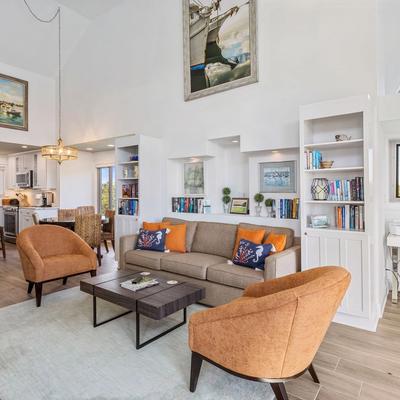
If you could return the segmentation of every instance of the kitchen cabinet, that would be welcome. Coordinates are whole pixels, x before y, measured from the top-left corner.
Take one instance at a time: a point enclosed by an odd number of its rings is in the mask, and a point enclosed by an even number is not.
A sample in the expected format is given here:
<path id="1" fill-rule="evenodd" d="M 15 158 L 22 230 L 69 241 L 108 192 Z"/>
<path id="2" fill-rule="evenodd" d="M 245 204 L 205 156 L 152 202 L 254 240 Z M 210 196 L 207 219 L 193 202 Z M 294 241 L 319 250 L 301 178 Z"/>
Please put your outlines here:
<path id="1" fill-rule="evenodd" d="M 303 259 L 302 262 L 302 269 L 304 270 L 320 266 L 344 266 L 351 274 L 352 278 L 350 286 L 342 303 L 338 311 L 342 313 L 359 317 L 367 317 L 370 310 L 370 284 L 369 279 L 370 273 L 368 260 L 369 238 L 366 233 L 352 232 L 341 232 L 325 230 L 306 229 L 302 237 L 302 247 L 306 250 L 302 252 Z"/>
<path id="2" fill-rule="evenodd" d="M 50 218 L 56 218 L 58 214 L 58 209 L 53 207 L 49 208 L 42 207 L 31 207 L 27 208 L 19 208 L 19 233 L 24 229 L 34 225 L 33 220 L 33 213 L 38 213 L 39 219 Z"/>
<path id="3" fill-rule="evenodd" d="M 8 159 L 7 183 L 7 185 L 8 189 L 12 189 L 16 188 L 16 170 L 16 164 L 17 158 L 14 156 L 9 156 Z"/>

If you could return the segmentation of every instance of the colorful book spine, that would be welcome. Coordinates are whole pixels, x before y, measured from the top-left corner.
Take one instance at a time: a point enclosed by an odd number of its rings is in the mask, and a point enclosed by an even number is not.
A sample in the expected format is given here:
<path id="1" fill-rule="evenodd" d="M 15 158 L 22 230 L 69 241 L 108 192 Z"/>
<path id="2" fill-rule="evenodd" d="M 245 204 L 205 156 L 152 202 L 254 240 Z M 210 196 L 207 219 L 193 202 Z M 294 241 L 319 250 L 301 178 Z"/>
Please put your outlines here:
<path id="1" fill-rule="evenodd" d="M 313 150 L 314 151 L 308 150 L 304 152 L 305 168 L 310 170 L 311 169 L 320 169 L 320 164 L 322 160 L 322 155 L 319 151 Z"/>
<path id="2" fill-rule="evenodd" d="M 364 206 L 360 205 L 345 205 L 343 206 L 339 206 L 335 208 L 335 215 L 336 225 L 337 229 L 363 231 L 365 230 L 365 221 Z"/>
<path id="3" fill-rule="evenodd" d="M 329 200 L 336 201 L 364 201 L 364 177 L 357 177 L 350 180 L 333 180 L 329 181 Z"/>
<path id="4" fill-rule="evenodd" d="M 172 212 L 185 213 L 204 213 L 204 198 L 196 197 L 172 197 L 171 202 L 172 208 Z"/>

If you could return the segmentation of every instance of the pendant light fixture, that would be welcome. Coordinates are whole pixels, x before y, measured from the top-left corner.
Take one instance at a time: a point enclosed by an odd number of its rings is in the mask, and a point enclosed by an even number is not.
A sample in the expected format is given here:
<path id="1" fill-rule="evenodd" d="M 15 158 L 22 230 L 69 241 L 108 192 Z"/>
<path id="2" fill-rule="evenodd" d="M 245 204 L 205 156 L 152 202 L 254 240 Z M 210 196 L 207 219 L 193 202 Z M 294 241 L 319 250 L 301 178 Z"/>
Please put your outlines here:
<path id="1" fill-rule="evenodd" d="M 45 23 L 50 23 L 57 18 L 58 20 L 58 137 L 57 144 L 53 145 L 46 145 L 41 148 L 41 156 L 47 159 L 56 160 L 60 165 L 63 161 L 72 160 L 76 160 L 78 157 L 78 150 L 73 147 L 65 146 L 61 137 L 61 98 L 61 8 L 58 7 L 54 15 L 47 20 L 38 17 L 32 10 L 26 0 L 23 1 L 34 18 L 40 22 Z"/>

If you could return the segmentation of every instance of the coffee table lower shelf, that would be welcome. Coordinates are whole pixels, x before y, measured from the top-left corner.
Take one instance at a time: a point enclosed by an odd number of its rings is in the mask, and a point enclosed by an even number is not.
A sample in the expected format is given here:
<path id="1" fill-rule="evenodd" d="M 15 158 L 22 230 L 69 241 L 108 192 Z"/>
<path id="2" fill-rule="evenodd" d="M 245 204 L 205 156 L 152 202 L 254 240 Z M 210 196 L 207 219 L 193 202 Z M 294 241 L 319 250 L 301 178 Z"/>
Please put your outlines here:
<path id="1" fill-rule="evenodd" d="M 177 324 L 155 336 L 141 343 L 140 340 L 140 313 L 136 311 L 136 349 L 140 349 L 149 344 L 171 332 L 184 325 L 187 323 L 187 310 L 186 306 L 183 310 L 183 321 Z M 93 295 L 93 327 L 95 328 L 117 319 L 133 312 L 132 310 L 129 310 L 120 314 L 98 323 L 97 320 L 97 297 Z"/>

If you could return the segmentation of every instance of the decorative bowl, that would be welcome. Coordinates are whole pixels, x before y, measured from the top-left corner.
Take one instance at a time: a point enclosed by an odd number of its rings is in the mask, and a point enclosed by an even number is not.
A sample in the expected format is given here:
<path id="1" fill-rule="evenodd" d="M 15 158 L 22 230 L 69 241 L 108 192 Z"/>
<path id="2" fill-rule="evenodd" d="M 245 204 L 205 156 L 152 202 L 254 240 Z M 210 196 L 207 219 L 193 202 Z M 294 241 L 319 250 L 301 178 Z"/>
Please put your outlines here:
<path id="1" fill-rule="evenodd" d="M 332 168 L 334 161 L 321 161 L 320 164 L 320 168 L 325 169 L 327 169 Z"/>

